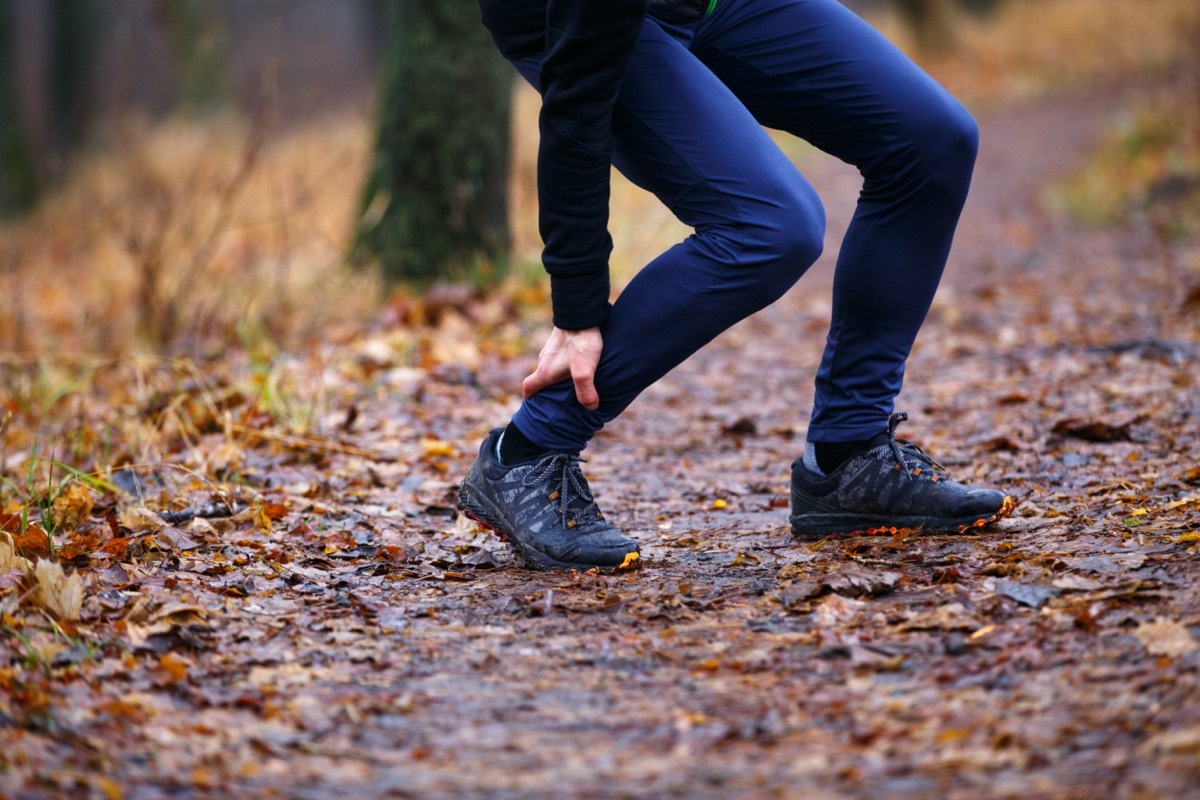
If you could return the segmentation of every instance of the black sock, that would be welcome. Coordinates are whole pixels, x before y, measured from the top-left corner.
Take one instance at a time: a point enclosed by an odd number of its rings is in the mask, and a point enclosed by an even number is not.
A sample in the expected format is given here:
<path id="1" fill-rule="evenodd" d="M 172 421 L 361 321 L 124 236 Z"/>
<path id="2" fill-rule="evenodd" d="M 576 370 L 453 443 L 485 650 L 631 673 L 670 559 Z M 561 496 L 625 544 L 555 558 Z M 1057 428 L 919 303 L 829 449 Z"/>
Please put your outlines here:
<path id="1" fill-rule="evenodd" d="M 821 442 L 814 443 L 817 464 L 823 473 L 830 474 L 855 455 L 868 449 L 871 445 L 872 440 L 827 443 Z"/>
<path id="2" fill-rule="evenodd" d="M 500 445 L 499 452 L 500 462 L 505 465 L 513 465 L 533 460 L 547 451 L 530 440 L 514 425 L 510 422 L 505 429 Z"/>

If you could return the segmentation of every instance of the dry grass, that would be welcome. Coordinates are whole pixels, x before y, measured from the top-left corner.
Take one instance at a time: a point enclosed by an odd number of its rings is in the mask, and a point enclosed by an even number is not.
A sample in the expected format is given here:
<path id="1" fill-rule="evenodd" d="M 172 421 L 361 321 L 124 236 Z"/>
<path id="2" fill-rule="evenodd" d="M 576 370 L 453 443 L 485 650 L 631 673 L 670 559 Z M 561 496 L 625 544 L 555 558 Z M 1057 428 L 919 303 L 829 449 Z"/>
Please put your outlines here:
<path id="1" fill-rule="evenodd" d="M 116 354 L 171 345 L 192 348 L 262 336 L 293 342 L 338 320 L 360 319 L 379 305 L 379 286 L 373 275 L 349 273 L 342 264 L 370 139 L 366 119 L 336 119 L 270 138 L 246 121 L 224 118 L 202 123 L 183 119 L 152 125 L 133 123 L 120 135 L 121 147 L 81 159 L 68 184 L 48 196 L 32 216 L 6 229 L 0 247 L 0 294 L 24 300 L 0 318 L 0 349 L 28 353 L 94 352 Z"/>
<path id="2" fill-rule="evenodd" d="M 380 312 L 382 288 L 373 275 L 348 272 L 343 261 L 371 141 L 370 119 L 349 115 L 267 135 L 245 120 L 226 118 L 129 124 L 109 151 L 82 159 L 68 183 L 50 195 L 32 217 L 0 228 L 0 294 L 11 299 L 0 321 L 0 351 L 38 357 L 53 353 L 211 352 L 231 343 L 272 342 L 289 348 L 328 334 L 333 322 L 359 322 Z M 961 19 L 956 53 L 923 60 L 952 89 L 976 100 L 1033 93 L 1110 76 L 1195 68 L 1196 42 L 1200 37 L 1200 4 L 1192 0 L 1010 0 L 991 19 Z M 617 232 L 613 266 L 617 284 L 687 231 L 656 200 L 617 177 L 612 190 L 612 228 Z M 522 85 L 517 94 L 512 194 L 515 258 L 520 276 L 540 276 L 535 183 L 537 97 Z M 895 20 L 884 16 L 871 20 L 903 44 L 905 39 Z"/>
<path id="3" fill-rule="evenodd" d="M 979 19 L 964 14 L 956 20 L 957 47 L 945 54 L 916 56 L 919 61 L 955 93 L 976 103 L 1030 96 L 1124 76 L 1163 75 L 1186 69 L 1195 72 L 1200 31 L 1200 4 L 1192 0 L 1006 0 L 992 16 Z M 913 52 L 911 37 L 894 16 L 884 14 L 870 21 L 907 51 Z"/>

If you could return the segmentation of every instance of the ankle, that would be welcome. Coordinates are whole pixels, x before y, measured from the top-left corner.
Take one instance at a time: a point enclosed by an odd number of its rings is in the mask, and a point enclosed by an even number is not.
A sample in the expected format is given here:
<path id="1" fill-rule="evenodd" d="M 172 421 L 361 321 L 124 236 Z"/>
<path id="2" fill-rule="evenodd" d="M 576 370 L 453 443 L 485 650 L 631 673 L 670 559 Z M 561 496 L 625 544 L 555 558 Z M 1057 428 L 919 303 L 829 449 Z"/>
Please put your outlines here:
<path id="1" fill-rule="evenodd" d="M 549 451 L 527 438 L 511 421 L 505 429 L 501 436 L 497 454 L 502 465 L 513 465 L 531 461 Z"/>
<path id="2" fill-rule="evenodd" d="M 843 442 L 819 442 L 813 443 L 818 467 L 825 474 L 829 474 L 836 470 L 853 457 L 869 449 L 872 439 Z"/>

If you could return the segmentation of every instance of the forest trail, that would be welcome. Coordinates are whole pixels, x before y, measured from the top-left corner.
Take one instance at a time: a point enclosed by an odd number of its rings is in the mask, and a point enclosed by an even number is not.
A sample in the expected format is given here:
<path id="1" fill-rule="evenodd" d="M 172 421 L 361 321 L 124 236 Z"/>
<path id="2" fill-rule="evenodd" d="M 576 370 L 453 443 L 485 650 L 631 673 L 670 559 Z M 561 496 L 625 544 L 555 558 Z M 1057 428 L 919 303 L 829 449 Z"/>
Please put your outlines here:
<path id="1" fill-rule="evenodd" d="M 903 430 L 966 482 L 1008 487 L 1022 502 L 1014 516 L 981 535 L 796 544 L 787 529 L 788 468 L 801 449 L 827 318 L 832 260 L 858 190 L 854 170 L 815 155 L 800 164 L 830 211 L 828 254 L 783 301 L 728 332 L 656 386 L 596 439 L 585 468 L 608 519 L 643 543 L 643 567 L 620 575 L 528 573 L 512 568 L 502 544 L 454 515 L 450 497 L 482 434 L 511 415 L 530 357 L 486 358 L 475 372 L 446 360 L 431 369 L 382 369 L 357 386 L 332 385 L 355 411 L 340 445 L 317 455 L 278 448 L 248 452 L 248 470 L 268 485 L 256 522 L 169 530 L 194 540 L 175 558 L 95 571 L 82 627 L 117 640 L 58 682 L 40 715 L 6 719 L 0 738 L 12 765 L 0 782 L 7 796 L 286 797 L 1189 797 L 1200 783 L 1200 390 L 1200 314 L 1183 303 L 1190 285 L 1176 245 L 1162 241 L 1149 226 L 1086 230 L 1054 210 L 1046 189 L 1081 165 L 1120 107 L 1120 98 L 1096 92 L 993 108 L 981 115 L 984 146 L 946 280 L 913 356 L 899 407 L 912 415 Z"/>

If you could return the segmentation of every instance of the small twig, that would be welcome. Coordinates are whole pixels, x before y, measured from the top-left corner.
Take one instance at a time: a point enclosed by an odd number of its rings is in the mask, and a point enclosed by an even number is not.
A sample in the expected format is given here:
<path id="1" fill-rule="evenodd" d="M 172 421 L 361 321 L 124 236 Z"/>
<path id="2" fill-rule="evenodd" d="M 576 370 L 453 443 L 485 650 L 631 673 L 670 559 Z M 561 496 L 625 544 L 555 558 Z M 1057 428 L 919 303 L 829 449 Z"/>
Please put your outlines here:
<path id="1" fill-rule="evenodd" d="M 396 455 L 369 450 L 326 439 L 315 439 L 293 435 L 261 430 L 237 423 L 229 423 L 229 431 L 244 434 L 247 440 L 274 441 L 296 448 L 318 452 L 334 452 L 384 463 L 393 463 L 399 460 Z"/>
<path id="2" fill-rule="evenodd" d="M 244 510 L 249 506 L 243 503 L 235 503 L 217 502 L 198 506 L 192 506 L 176 511 L 168 511 L 162 512 L 158 515 L 168 524 L 175 525 L 189 522 L 193 519 L 200 518 L 210 519 L 231 517 Z"/>

